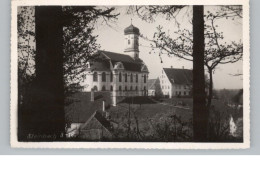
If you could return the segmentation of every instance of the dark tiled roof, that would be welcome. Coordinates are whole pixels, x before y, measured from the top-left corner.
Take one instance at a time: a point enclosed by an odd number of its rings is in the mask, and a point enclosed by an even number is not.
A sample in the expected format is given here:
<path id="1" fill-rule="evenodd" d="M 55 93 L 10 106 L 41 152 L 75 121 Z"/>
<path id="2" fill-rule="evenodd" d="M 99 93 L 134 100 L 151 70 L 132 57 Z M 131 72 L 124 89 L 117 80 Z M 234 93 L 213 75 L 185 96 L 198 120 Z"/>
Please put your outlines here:
<path id="1" fill-rule="evenodd" d="M 102 106 L 103 100 L 106 101 L 106 105 L 110 104 L 110 92 L 94 92 L 94 97 L 95 101 L 93 102 L 90 101 L 91 93 L 89 92 L 80 92 L 74 94 L 67 98 L 66 97 L 65 113 L 65 117 L 68 122 L 75 123 L 84 123 L 98 110 L 102 110 Z"/>
<path id="2" fill-rule="evenodd" d="M 110 59 L 114 61 L 121 62 L 136 63 L 140 63 L 143 61 L 139 60 L 141 59 L 135 60 L 131 57 L 129 55 L 112 52 L 106 51 L 99 51 L 102 53 Z"/>
<path id="3" fill-rule="evenodd" d="M 140 72 L 141 70 L 142 64 L 142 60 L 140 59 L 135 60 L 128 55 L 105 51 L 100 51 L 101 55 L 102 54 L 110 60 L 113 66 L 118 62 L 122 62 L 122 63 L 127 71 L 133 71 Z"/>
<path id="4" fill-rule="evenodd" d="M 91 70 L 94 71 L 109 71 L 111 70 L 109 61 L 104 59 L 100 60 L 98 60 L 94 62 L 92 62 Z"/>
<path id="5" fill-rule="evenodd" d="M 98 129 L 100 125 L 107 129 L 111 134 L 113 132 L 113 128 L 111 123 L 103 116 L 101 112 L 97 110 L 80 128 L 84 130 L 85 129 Z"/>
<path id="6" fill-rule="evenodd" d="M 125 27 L 124 34 L 135 34 L 139 35 L 140 34 L 139 29 L 131 24 L 131 25 L 126 28 Z"/>
<path id="7" fill-rule="evenodd" d="M 184 69 L 168 68 L 163 68 L 168 78 L 172 83 L 179 84 L 192 84 L 192 76 L 193 78 L 192 70 Z"/>

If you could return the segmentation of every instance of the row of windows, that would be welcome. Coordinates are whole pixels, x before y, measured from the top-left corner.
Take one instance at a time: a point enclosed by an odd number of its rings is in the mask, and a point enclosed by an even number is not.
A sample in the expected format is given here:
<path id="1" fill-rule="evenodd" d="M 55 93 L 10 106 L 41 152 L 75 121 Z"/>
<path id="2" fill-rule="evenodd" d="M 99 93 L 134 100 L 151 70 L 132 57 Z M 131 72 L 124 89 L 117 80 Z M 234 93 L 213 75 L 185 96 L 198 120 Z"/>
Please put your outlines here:
<path id="1" fill-rule="evenodd" d="M 182 87 L 182 85 L 175 85 L 176 90 L 177 89 L 181 89 Z M 185 85 L 183 85 L 183 88 L 185 89 L 189 88 Z"/>
<path id="2" fill-rule="evenodd" d="M 162 86 L 162 89 L 170 89 L 170 86 Z"/>
<path id="3" fill-rule="evenodd" d="M 93 89 L 94 91 L 98 91 L 98 90 L 97 86 L 94 86 Z M 102 90 L 101 88 L 102 91 L 106 91 L 106 86 L 102 86 Z M 132 91 L 134 90 L 132 86 L 131 85 L 129 90 Z M 110 89 L 110 91 L 113 91 L 113 87 L 111 84 Z M 124 90 L 127 91 L 128 91 L 128 87 L 126 85 Z M 119 86 L 119 91 L 122 91 L 122 86 Z M 136 91 L 138 91 L 138 87 L 136 85 L 135 90 Z M 146 90 L 146 86 L 144 86 L 143 90 Z"/>
<path id="4" fill-rule="evenodd" d="M 190 92 L 185 92 L 184 90 L 183 94 L 181 91 L 177 91 L 176 90 L 175 95 L 190 95 Z"/>
<path id="5" fill-rule="evenodd" d="M 96 82 L 98 81 L 98 77 L 97 72 L 94 72 L 93 77 L 93 81 Z M 106 82 L 106 74 L 104 71 L 102 74 L 102 82 Z M 128 76 L 126 72 L 124 75 L 124 79 L 126 83 L 128 80 Z M 119 76 L 119 82 L 122 82 L 122 74 L 120 71 Z M 113 82 L 113 73 L 110 73 L 110 81 Z M 131 72 L 130 78 L 130 82 L 133 82 L 133 75 Z M 146 83 L 147 78 L 145 74 L 143 77 L 144 77 L 144 83 Z M 136 84 L 138 81 L 138 74 L 136 74 Z"/>

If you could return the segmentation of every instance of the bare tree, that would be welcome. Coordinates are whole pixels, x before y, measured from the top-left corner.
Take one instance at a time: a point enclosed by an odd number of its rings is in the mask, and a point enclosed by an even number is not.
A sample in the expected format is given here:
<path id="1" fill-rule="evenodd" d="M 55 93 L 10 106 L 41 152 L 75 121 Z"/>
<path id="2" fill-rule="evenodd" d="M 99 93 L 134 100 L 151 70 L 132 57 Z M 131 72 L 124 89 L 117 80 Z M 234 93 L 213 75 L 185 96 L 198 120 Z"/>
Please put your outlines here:
<path id="1" fill-rule="evenodd" d="M 204 13 L 204 6 L 193 6 L 193 21 L 192 19 L 193 27 L 193 32 L 194 40 L 186 47 L 193 48 L 193 52 L 189 54 L 193 61 L 193 104 L 193 109 L 194 141 L 205 141 L 207 137 L 207 124 L 206 101 L 205 87 L 204 62 L 203 64 L 204 56 L 204 34 L 203 36 L 204 30 L 204 21 L 203 17 Z M 169 20 L 173 19 L 175 23 L 179 26 L 179 24 L 176 18 L 180 11 L 187 6 L 136 6 L 131 8 L 132 11 L 136 12 L 138 16 L 147 21 L 152 22 L 157 15 L 165 16 L 166 19 Z M 173 40 L 168 40 L 167 44 L 171 46 L 174 45 Z M 162 41 L 165 34 L 161 33 L 158 36 Z M 165 51 L 165 44 L 161 49 Z M 177 53 L 176 53 L 180 57 L 185 58 Z"/>
<path id="2" fill-rule="evenodd" d="M 241 42 L 237 42 L 233 41 L 229 43 L 225 42 L 222 32 L 217 32 L 218 25 L 216 25 L 216 21 L 221 18 L 224 18 L 227 14 L 225 12 L 214 14 L 210 12 L 204 17 L 207 22 L 204 27 L 205 27 L 204 33 L 205 39 L 204 64 L 208 71 L 209 77 L 209 92 L 207 106 L 209 109 L 211 105 L 212 94 L 213 88 L 213 75 L 218 65 L 225 64 L 234 63 L 242 59 L 243 51 L 243 46 Z M 160 25 L 157 32 L 154 35 L 153 42 L 152 46 L 153 50 L 157 48 L 160 52 L 160 54 L 166 54 L 171 57 L 172 56 L 176 56 L 181 59 L 189 61 L 194 61 L 192 44 L 194 43 L 195 34 L 190 31 L 186 29 L 176 31 L 174 33 L 176 37 L 174 38 L 169 34 L 163 31 L 163 29 Z M 226 17 L 230 19 L 230 16 Z"/>

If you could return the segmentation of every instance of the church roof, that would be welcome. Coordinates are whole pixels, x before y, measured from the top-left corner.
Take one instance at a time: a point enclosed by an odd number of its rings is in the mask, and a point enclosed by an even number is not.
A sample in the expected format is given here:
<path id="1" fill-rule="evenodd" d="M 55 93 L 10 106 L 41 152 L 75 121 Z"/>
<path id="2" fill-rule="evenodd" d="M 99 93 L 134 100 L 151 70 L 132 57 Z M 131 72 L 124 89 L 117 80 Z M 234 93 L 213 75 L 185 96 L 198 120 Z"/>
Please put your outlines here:
<path id="1" fill-rule="evenodd" d="M 192 84 L 192 80 L 193 76 L 192 70 L 186 69 L 167 68 L 163 68 L 167 76 L 171 83 L 180 84 L 188 84 L 188 85 Z"/>
<path id="2" fill-rule="evenodd" d="M 124 32 L 125 36 L 127 34 L 135 34 L 140 35 L 139 29 L 131 24 L 129 27 L 125 28 Z"/>
<path id="3" fill-rule="evenodd" d="M 136 63 L 138 63 L 143 62 L 139 59 L 135 60 L 131 57 L 129 55 L 112 52 L 106 51 L 99 51 L 102 53 L 110 59 L 114 61 L 121 62 Z"/>
<path id="4" fill-rule="evenodd" d="M 116 63 L 121 62 L 123 65 L 125 70 L 130 71 L 136 72 L 140 72 L 142 69 L 142 67 L 143 63 L 141 59 L 134 59 L 129 56 L 130 55 L 116 53 L 114 52 L 103 51 L 99 51 L 101 55 L 102 55 L 107 59 L 101 58 L 97 60 L 97 61 L 93 63 L 93 66 L 94 70 L 99 71 L 104 71 L 111 70 L 109 62 L 110 61 L 113 67 L 114 67 Z"/>

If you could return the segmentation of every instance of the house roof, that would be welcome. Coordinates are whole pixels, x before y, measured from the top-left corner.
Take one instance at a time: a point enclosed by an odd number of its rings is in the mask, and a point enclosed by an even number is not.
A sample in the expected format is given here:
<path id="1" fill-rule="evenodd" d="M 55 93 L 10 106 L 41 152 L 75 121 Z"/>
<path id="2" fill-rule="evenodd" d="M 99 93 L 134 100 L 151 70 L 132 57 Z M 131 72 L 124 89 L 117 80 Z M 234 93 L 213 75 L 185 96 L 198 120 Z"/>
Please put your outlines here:
<path id="1" fill-rule="evenodd" d="M 93 113 L 93 114 L 80 128 L 84 130 L 85 129 L 97 129 L 99 126 L 99 124 L 103 126 L 105 128 L 112 134 L 113 130 L 113 128 L 110 122 L 111 121 L 109 121 L 102 115 L 101 111 L 98 110 Z M 93 120 L 96 119 L 97 121 Z"/>
<path id="2" fill-rule="evenodd" d="M 92 102 L 90 101 L 91 97 L 91 92 L 77 92 L 79 93 L 75 93 L 66 99 L 65 112 L 65 117 L 67 121 L 67 122 L 74 123 L 84 123 L 98 110 L 102 110 L 103 101 L 105 101 L 106 105 L 110 104 L 110 92 L 94 92 L 94 101 Z"/>
<path id="3" fill-rule="evenodd" d="M 167 76 L 171 83 L 180 84 L 192 84 L 192 79 L 193 75 L 192 70 L 186 69 L 167 68 L 163 68 Z"/>

